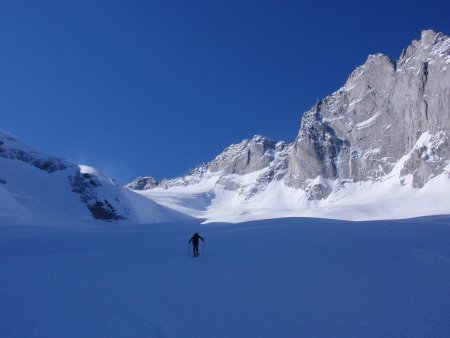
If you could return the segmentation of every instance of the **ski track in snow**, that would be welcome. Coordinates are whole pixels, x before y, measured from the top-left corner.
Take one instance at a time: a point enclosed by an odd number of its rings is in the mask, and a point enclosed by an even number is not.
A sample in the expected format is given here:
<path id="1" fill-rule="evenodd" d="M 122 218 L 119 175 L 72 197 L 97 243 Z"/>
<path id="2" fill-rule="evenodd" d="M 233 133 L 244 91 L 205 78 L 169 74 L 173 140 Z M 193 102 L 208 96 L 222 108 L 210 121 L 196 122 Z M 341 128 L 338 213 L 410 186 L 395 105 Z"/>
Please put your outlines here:
<path id="1" fill-rule="evenodd" d="M 112 223 L 105 226 L 61 229 L 42 226 L 4 226 L 0 228 L 0 336 L 5 337 L 209 337 L 448 337 L 450 324 L 450 215 L 406 220 L 359 222 L 298 218 L 275 219 L 237 224 L 197 223 L 161 224 L 126 226 Z M 204 254 L 196 258 L 189 256 L 188 241 L 193 232 L 199 232 L 205 239 Z"/>

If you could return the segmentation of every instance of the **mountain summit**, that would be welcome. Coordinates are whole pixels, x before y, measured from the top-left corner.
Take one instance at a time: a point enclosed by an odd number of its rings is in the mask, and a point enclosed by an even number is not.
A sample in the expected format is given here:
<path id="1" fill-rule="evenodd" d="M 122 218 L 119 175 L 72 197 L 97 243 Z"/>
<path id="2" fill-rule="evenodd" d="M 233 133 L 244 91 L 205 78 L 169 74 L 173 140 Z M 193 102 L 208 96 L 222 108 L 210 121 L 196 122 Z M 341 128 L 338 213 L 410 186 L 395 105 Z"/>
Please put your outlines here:
<path id="1" fill-rule="evenodd" d="M 94 223 L 100 221 L 138 223 L 177 221 L 194 217 L 210 221 L 239 222 L 250 220 L 279 217 L 316 217 L 361 220 L 401 218 L 450 213 L 447 195 L 450 188 L 450 37 L 427 30 L 422 32 L 421 39 L 410 44 L 396 61 L 383 54 L 370 55 L 365 63 L 354 70 L 341 88 L 316 103 L 303 115 L 297 137 L 291 142 L 275 141 L 259 135 L 228 147 L 213 160 L 202 164 L 183 177 L 158 181 L 149 176 L 141 177 L 121 188 L 113 180 L 90 167 L 76 164 L 39 152 L 7 133 L 0 131 L 0 224 L 55 224 Z"/>
<path id="2" fill-rule="evenodd" d="M 202 208 L 195 211 L 212 220 L 244 219 L 249 215 L 270 215 L 265 206 L 272 207 L 278 211 L 317 215 L 326 217 L 331 206 L 347 201 L 350 207 L 359 193 L 369 194 L 374 201 L 388 197 L 374 192 L 378 189 L 392 187 L 391 196 L 399 194 L 408 201 L 416 195 L 425 193 L 427 184 L 441 176 L 446 178 L 445 184 L 449 184 L 448 176 L 450 153 L 448 138 L 450 130 L 450 37 L 425 29 L 419 41 L 415 41 L 401 53 L 400 58 L 396 61 L 383 54 L 370 55 L 365 63 L 354 70 L 342 88 L 319 101 L 308 111 L 303 114 L 299 133 L 292 143 L 274 141 L 258 136 L 229 147 L 211 162 L 203 164 L 184 177 L 143 185 L 132 182 L 125 187 L 141 190 L 142 194 L 173 207 L 180 206 L 183 195 L 191 201 L 202 196 Z M 398 214 L 393 210 L 397 207 L 392 204 L 390 216 L 406 217 L 427 214 L 431 212 L 450 212 L 450 207 L 428 209 L 424 207 Z M 379 212 L 358 215 L 358 219 L 379 218 Z"/>
<path id="3" fill-rule="evenodd" d="M 293 145 L 289 163 L 288 183 L 294 186 L 302 186 L 306 180 L 319 176 L 335 179 L 368 180 L 376 180 L 389 174 L 404 155 L 409 154 L 401 169 L 401 177 L 412 175 L 414 187 L 423 187 L 429 179 L 442 173 L 448 162 L 450 151 L 448 142 L 450 103 L 449 99 L 450 81 L 450 38 L 442 34 L 423 30 L 421 40 L 415 41 L 402 54 L 397 62 L 382 54 L 370 55 L 365 64 L 359 67 L 351 74 L 344 87 L 319 102 L 309 111 L 304 114 L 299 134 Z"/>

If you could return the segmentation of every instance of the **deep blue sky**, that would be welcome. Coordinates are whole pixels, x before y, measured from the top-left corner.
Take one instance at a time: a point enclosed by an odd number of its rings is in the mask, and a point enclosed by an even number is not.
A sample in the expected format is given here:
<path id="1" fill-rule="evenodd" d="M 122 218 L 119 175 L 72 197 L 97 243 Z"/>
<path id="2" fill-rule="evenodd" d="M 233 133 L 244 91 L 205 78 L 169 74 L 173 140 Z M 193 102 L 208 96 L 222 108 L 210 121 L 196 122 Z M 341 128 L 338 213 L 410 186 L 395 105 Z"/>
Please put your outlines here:
<path id="1" fill-rule="evenodd" d="M 92 165 L 123 183 L 141 175 L 152 175 L 159 179 L 182 175 L 202 162 L 211 160 L 227 146 L 259 133 L 277 140 L 293 141 L 298 131 L 302 113 L 310 108 L 317 98 L 322 98 L 342 86 L 349 74 L 371 54 L 382 52 L 396 59 L 414 38 L 419 40 L 421 29 L 431 29 L 450 34 L 450 4 L 449 0 L 409 1 L 312 1 L 188 1 L 133 1 L 86 1 L 82 0 L 28 1 L 0 1 L 0 128 L 16 136 L 42 151 L 79 163 Z"/>

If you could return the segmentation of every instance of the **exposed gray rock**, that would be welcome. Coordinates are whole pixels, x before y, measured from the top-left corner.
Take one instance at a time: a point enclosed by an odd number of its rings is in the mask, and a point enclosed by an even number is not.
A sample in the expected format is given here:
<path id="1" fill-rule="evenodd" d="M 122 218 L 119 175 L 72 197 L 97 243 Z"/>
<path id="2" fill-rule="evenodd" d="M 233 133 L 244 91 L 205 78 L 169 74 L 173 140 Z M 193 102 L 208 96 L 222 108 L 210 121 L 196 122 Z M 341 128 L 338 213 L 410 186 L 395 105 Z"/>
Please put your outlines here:
<path id="1" fill-rule="evenodd" d="M 440 135 L 440 139 L 446 139 L 449 131 L 450 97 L 450 39 L 442 34 L 424 30 L 421 41 L 416 41 L 402 53 L 400 59 L 396 62 L 381 54 L 369 56 L 365 64 L 359 67 L 351 74 L 344 87 L 316 104 L 310 111 L 304 114 L 299 134 L 292 148 L 289 160 L 289 171 L 286 180 L 287 184 L 296 187 L 301 187 L 306 180 L 319 176 L 333 179 L 374 180 L 390 172 L 401 157 L 411 151 L 422 134 L 428 131 L 432 135 Z M 422 186 L 432 177 L 441 173 L 448 160 L 448 142 L 440 142 L 438 147 L 428 151 L 439 153 L 443 160 L 430 163 L 428 158 L 417 155 L 407 163 L 408 169 L 403 172 L 415 172 L 417 186 Z"/>
<path id="2" fill-rule="evenodd" d="M 288 165 L 288 158 L 289 144 L 282 142 L 277 142 L 256 134 L 252 139 L 244 140 L 238 144 L 235 144 L 228 147 L 212 161 L 207 163 L 203 163 L 186 175 L 175 179 L 165 179 L 155 185 L 152 181 L 148 184 L 146 178 L 138 178 L 123 187 L 133 189 L 152 189 L 156 187 L 167 189 L 173 187 L 194 185 L 211 176 L 216 177 L 217 183 L 222 186 L 227 190 L 236 191 L 245 198 L 249 198 L 261 191 L 273 180 L 281 180 L 285 175 Z M 236 179 L 236 175 L 244 175 L 252 173 L 257 171 L 261 171 L 254 181 L 248 182 L 242 182 Z"/>
<path id="3" fill-rule="evenodd" d="M 193 185 L 199 183 L 204 176 L 207 172 L 209 168 L 209 163 L 202 163 L 201 165 L 190 172 L 186 175 L 178 178 L 172 179 L 163 179 L 157 186 L 166 189 L 176 186 L 184 186 Z"/>
<path id="4" fill-rule="evenodd" d="M 101 200 L 97 200 L 93 203 L 89 204 L 87 204 L 87 206 L 91 213 L 94 218 L 97 219 L 106 221 L 110 221 L 123 219 L 125 218 L 119 215 L 118 215 L 116 210 L 107 200 L 99 201 Z"/>
<path id="5" fill-rule="evenodd" d="M 151 176 L 147 176 L 143 177 L 139 177 L 129 183 L 124 185 L 124 188 L 135 190 L 143 190 L 150 189 L 154 188 L 158 186 L 158 182 Z"/>
<path id="6" fill-rule="evenodd" d="M 405 156 L 410 156 L 402 163 L 401 176 L 412 175 L 414 187 L 423 187 L 429 179 L 442 173 L 450 158 L 450 148 L 448 139 L 450 132 L 450 37 L 428 30 L 422 32 L 421 40 L 413 42 L 401 55 L 397 62 L 382 54 L 370 55 L 365 63 L 354 70 L 343 87 L 315 104 L 303 117 L 298 135 L 293 143 L 277 142 L 258 136 L 229 147 L 212 161 L 201 165 L 186 176 L 170 180 L 162 180 L 157 186 L 166 188 L 193 185 L 212 175 L 218 176 L 217 183 L 226 189 L 236 191 L 247 199 L 265 189 L 270 182 L 284 179 L 285 185 L 304 190 L 309 199 L 325 199 L 333 190 L 323 179 L 311 184 L 315 178 L 338 179 L 342 182 L 377 180 L 390 173 L 396 164 Z M 252 182 L 243 182 L 235 175 L 244 175 L 261 171 Z M 153 183 L 146 188 L 154 188 Z"/>
<path id="7" fill-rule="evenodd" d="M 69 178 L 73 192 L 80 195 L 80 200 L 84 203 L 91 213 L 94 218 L 97 219 L 107 221 L 126 219 L 126 217 L 120 215 L 110 202 L 106 199 L 100 200 L 97 194 L 96 189 L 102 186 L 97 177 L 88 173 L 82 173 L 79 171 L 73 176 L 69 176 Z"/>
<path id="8" fill-rule="evenodd" d="M 266 168 L 274 159 L 276 142 L 262 136 L 257 135 L 250 140 L 245 140 L 238 144 L 232 145 L 224 150 L 217 158 L 210 163 L 209 168 L 211 172 L 220 172 L 224 175 L 231 174 L 236 174 L 243 175 Z"/>
<path id="9" fill-rule="evenodd" d="M 332 190 L 329 186 L 325 184 L 319 183 L 320 184 L 315 184 L 311 186 L 306 186 L 304 190 L 309 201 L 310 200 L 319 200 L 324 199 L 330 194 Z"/>
<path id="10" fill-rule="evenodd" d="M 415 187 L 422 188 L 426 183 L 430 179 L 443 172 L 443 169 L 447 164 L 450 157 L 450 150 L 448 138 L 448 134 L 441 131 L 433 135 L 429 135 L 429 139 L 425 137 L 423 144 L 420 144 L 411 151 L 410 156 L 405 163 L 401 171 L 401 175 L 404 176 L 409 174 L 413 174 L 413 186 Z"/>
<path id="11" fill-rule="evenodd" d="M 21 161 L 34 166 L 49 173 L 66 169 L 74 165 L 62 159 L 43 154 L 30 148 L 23 148 L 21 143 L 15 138 L 3 132 L 0 132 L 0 157 Z"/>

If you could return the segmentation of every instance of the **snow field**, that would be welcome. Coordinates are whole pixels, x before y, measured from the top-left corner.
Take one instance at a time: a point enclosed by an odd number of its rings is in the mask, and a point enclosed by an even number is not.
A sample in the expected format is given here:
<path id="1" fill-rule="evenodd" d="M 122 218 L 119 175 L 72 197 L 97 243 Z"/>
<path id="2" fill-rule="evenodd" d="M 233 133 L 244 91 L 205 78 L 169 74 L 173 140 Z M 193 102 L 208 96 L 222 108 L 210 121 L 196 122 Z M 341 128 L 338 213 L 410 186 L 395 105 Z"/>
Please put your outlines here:
<path id="1" fill-rule="evenodd" d="M 332 187 L 332 193 L 324 200 L 308 200 L 303 190 L 287 187 L 283 181 L 274 181 L 268 184 L 264 190 L 248 199 L 234 191 L 227 190 L 221 185 L 211 181 L 201 186 L 187 186 L 165 189 L 159 188 L 134 192 L 170 209 L 210 222 L 226 222 L 233 223 L 285 217 L 313 217 L 359 221 L 397 219 L 419 217 L 430 215 L 443 215 L 450 214 L 450 204 L 445 197 L 450 188 L 449 164 L 444 173 L 433 178 L 421 189 L 413 188 L 411 182 L 411 175 L 405 177 L 406 182 L 402 185 L 397 176 L 402 166 L 400 162 L 390 175 L 384 177 L 382 181 L 350 182 L 343 183 L 338 180 L 329 180 L 321 178 L 324 183 Z"/>
<path id="2" fill-rule="evenodd" d="M 106 226 L 72 229 L 41 227 L 1 227 L 0 237 L 0 335 L 7 337 L 266 337 L 448 337 L 450 326 L 450 219 L 447 215 L 411 220 L 360 222 L 286 218 L 237 224 L 205 224 L 191 223 L 127 226 L 111 223 Z M 205 254 L 195 258 L 188 256 L 188 240 L 195 231 L 205 238 Z"/>

